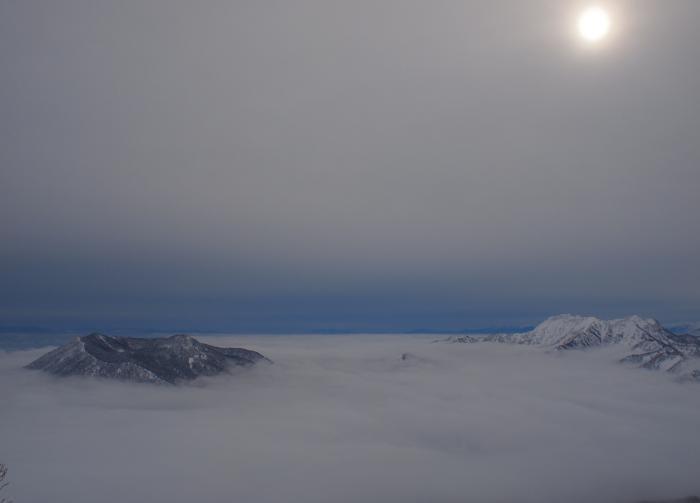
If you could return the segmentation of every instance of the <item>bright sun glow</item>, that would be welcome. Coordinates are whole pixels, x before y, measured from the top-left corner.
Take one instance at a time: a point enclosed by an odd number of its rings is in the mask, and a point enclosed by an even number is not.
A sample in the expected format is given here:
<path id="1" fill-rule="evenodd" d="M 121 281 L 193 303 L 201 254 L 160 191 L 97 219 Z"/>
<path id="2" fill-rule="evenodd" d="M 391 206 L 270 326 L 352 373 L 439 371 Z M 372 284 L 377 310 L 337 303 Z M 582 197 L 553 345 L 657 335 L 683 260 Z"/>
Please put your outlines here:
<path id="1" fill-rule="evenodd" d="M 610 31 L 611 27 L 611 19 L 609 14 L 605 9 L 598 7 L 588 7 L 581 12 L 578 19 L 578 30 L 581 37 L 586 41 L 593 43 L 599 42 L 606 38 Z"/>

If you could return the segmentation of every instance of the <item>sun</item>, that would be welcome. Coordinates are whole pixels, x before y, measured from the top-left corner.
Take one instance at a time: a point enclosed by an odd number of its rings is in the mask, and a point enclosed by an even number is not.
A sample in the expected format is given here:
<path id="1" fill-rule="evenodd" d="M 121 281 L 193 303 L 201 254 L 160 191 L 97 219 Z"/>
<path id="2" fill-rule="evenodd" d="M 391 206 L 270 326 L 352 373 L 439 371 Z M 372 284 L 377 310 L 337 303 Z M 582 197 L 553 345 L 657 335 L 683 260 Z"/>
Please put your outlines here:
<path id="1" fill-rule="evenodd" d="M 603 8 L 596 6 L 591 6 L 586 8 L 579 14 L 578 21 L 578 32 L 581 38 L 587 42 L 592 43 L 598 43 L 604 40 L 609 35 L 612 25 L 611 15 Z"/>

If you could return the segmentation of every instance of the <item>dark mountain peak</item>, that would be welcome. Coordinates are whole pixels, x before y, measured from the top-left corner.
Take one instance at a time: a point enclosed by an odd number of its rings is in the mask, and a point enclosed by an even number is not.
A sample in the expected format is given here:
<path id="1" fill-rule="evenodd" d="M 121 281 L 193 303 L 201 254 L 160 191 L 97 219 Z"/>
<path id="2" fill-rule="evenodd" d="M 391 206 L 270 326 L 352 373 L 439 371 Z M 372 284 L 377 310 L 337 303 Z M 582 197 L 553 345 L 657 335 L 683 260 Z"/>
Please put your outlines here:
<path id="1" fill-rule="evenodd" d="M 92 333 L 86 336 L 76 338 L 67 344 L 44 355 L 27 366 L 27 368 L 41 370 L 60 376 L 72 376 L 79 375 L 111 378 L 130 381 L 174 384 L 178 382 L 196 379 L 201 376 L 213 376 L 227 371 L 236 366 L 250 366 L 262 360 L 269 361 L 262 355 L 254 351 L 240 348 L 221 348 L 202 343 L 191 336 L 180 334 L 169 337 L 151 339 L 115 337 L 97 333 Z"/>
<path id="2" fill-rule="evenodd" d="M 170 335 L 169 339 L 177 341 L 181 341 L 186 342 L 196 341 L 197 340 L 193 337 L 189 335 L 185 334 L 176 334 L 171 336 Z"/>

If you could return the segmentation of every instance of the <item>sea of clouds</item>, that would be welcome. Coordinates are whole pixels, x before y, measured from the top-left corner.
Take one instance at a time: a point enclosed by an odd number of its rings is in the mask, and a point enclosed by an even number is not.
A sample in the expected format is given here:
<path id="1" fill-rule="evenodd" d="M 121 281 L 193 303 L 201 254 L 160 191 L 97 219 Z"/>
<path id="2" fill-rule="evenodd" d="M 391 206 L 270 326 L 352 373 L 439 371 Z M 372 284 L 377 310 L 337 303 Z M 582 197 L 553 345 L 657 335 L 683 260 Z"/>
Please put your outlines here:
<path id="1" fill-rule="evenodd" d="M 241 346 L 260 351 L 276 363 L 179 387 L 128 384 L 87 379 L 58 379 L 20 368 L 46 349 L 0 353 L 0 463 L 8 464 L 10 486 L 3 492 L 17 503 L 216 502 L 307 503 L 465 503 L 622 502 L 700 494 L 700 384 L 674 382 L 669 375 L 624 367 L 611 351 L 549 353 L 533 348 L 486 344 L 471 345 L 433 344 L 423 336 L 202 336 L 204 342 L 225 346 Z"/>

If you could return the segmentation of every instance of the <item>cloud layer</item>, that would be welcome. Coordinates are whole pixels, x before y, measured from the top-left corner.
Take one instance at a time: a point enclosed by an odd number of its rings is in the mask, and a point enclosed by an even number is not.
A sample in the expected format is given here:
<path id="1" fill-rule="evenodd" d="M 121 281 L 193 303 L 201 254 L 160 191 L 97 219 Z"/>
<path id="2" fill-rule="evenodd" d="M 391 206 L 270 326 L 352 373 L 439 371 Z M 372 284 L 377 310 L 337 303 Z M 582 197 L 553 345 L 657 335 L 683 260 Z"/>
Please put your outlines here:
<path id="1" fill-rule="evenodd" d="M 626 368 L 615 363 L 615 355 L 609 352 L 548 354 L 529 348 L 489 345 L 428 344 L 427 339 L 401 336 L 291 337 L 210 338 L 217 345 L 241 345 L 263 352 L 276 364 L 176 389 L 84 380 L 56 380 L 18 368 L 41 351 L 0 354 L 0 461 L 10 465 L 11 493 L 18 502 L 78 503 L 140 501 L 157 503 L 253 501 L 267 503 L 302 501 L 309 503 L 392 502 L 606 502 L 671 497 L 699 493 L 700 439 L 696 433 L 700 413 L 700 387 L 673 382 L 666 375 Z"/>

